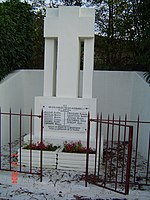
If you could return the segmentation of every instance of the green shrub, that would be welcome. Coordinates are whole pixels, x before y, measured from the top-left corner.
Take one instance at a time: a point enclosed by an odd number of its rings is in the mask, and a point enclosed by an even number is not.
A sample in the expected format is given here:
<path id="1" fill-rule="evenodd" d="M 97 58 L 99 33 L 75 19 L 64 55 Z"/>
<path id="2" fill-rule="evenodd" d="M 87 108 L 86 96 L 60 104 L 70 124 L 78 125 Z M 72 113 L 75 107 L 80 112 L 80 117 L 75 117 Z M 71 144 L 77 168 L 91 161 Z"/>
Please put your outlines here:
<path id="1" fill-rule="evenodd" d="M 12 71 L 16 69 L 28 68 L 33 52 L 32 43 L 34 31 L 33 22 L 34 13 L 32 12 L 32 8 L 29 4 L 21 2 L 18 0 L 10 0 L 0 4 L 0 79 L 1 79 L 6 75 Z"/>

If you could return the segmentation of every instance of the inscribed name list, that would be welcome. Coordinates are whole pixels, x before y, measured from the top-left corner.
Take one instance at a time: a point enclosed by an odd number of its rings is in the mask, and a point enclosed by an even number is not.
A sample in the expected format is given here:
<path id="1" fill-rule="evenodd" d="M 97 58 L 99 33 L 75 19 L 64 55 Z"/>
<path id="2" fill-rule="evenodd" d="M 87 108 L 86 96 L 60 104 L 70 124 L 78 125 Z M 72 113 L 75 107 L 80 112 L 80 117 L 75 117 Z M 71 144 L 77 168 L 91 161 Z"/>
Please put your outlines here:
<path id="1" fill-rule="evenodd" d="M 69 106 L 65 105 L 57 106 L 53 105 L 51 106 L 44 106 L 43 110 L 44 112 L 44 130 L 47 131 L 51 131 L 49 130 L 56 131 L 65 131 L 82 132 L 86 132 L 87 128 L 87 121 L 89 108 L 86 106 L 82 107 L 76 106 Z"/>

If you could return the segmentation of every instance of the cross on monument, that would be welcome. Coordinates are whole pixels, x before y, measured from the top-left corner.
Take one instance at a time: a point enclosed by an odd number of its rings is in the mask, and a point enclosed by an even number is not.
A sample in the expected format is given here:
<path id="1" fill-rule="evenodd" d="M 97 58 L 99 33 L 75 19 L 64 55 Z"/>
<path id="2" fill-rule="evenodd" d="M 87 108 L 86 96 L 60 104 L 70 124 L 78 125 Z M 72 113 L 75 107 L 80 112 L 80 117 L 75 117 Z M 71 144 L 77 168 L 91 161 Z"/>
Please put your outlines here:
<path id="1" fill-rule="evenodd" d="M 77 7 L 70 7 L 60 6 L 58 9 L 52 8 L 47 9 L 46 16 L 44 23 L 45 50 L 44 77 L 44 96 L 69 97 L 77 98 L 79 91 L 79 83 L 80 61 L 80 48 L 81 40 L 84 41 L 84 52 L 83 75 L 83 79 L 82 98 L 92 98 L 92 80 L 93 72 L 94 38 L 94 19 L 95 21 L 94 9 L 90 9 Z"/>

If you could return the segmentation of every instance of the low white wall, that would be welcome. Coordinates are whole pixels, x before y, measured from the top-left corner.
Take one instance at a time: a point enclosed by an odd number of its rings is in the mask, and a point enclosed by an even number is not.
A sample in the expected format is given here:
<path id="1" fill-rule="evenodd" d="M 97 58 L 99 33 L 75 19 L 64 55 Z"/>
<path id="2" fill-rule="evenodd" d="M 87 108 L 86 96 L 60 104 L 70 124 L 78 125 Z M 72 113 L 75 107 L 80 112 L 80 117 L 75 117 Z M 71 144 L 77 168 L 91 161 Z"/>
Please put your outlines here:
<path id="1" fill-rule="evenodd" d="M 126 113 L 128 115 L 128 119 L 132 120 L 136 119 L 139 113 L 142 120 L 150 120 L 150 111 L 149 107 L 150 97 L 150 87 L 137 73 L 133 72 L 127 72 L 105 71 L 94 71 L 93 82 L 93 97 L 98 99 L 97 112 L 100 113 L 102 112 L 104 117 L 107 117 L 108 114 L 112 115 L 114 113 L 117 118 L 119 115 L 123 118 Z M 34 113 L 34 96 L 42 96 L 43 92 L 43 77 L 44 73 L 43 70 L 22 70 L 14 73 L 10 75 L 0 84 L 0 105 L 3 111 L 8 112 L 11 106 L 13 112 L 19 112 L 20 107 L 24 113 L 29 113 L 32 107 Z M 148 144 L 148 135 L 150 130 L 150 126 L 145 127 L 145 131 L 141 133 L 140 138 L 139 151 L 145 156 L 147 152 L 144 145 Z M 24 120 L 24 132 L 27 131 L 29 127 L 28 120 Z M 8 138 L 8 134 L 6 130 L 3 134 L 3 142 L 6 142 Z M 14 137 L 17 137 L 18 133 L 18 129 L 14 134 Z M 7 126 L 8 121 L 5 119 L 5 126 Z M 82 71 L 80 81 L 82 86 Z M 80 97 L 82 94 L 81 87 L 80 89 Z"/>
<path id="2" fill-rule="evenodd" d="M 28 114 L 32 108 L 34 112 L 34 100 L 35 96 L 42 96 L 43 94 L 43 88 L 44 78 L 44 74 L 43 70 L 24 70 L 23 72 L 22 70 L 23 78 L 23 93 L 24 105 L 24 109 Z"/>
<path id="3" fill-rule="evenodd" d="M 0 87 L 0 103 L 1 111 L 4 112 L 10 112 L 10 108 L 13 113 L 18 113 L 20 112 L 20 108 L 23 108 L 24 106 L 24 99 L 22 98 L 23 94 L 23 84 L 22 73 L 23 72 L 19 71 L 18 72 L 11 74 L 3 81 L 1 82 Z M 4 144 L 9 141 L 9 120 L 8 116 L 3 116 L 2 114 L 2 130 L 1 128 L 2 134 L 2 143 Z M 17 117 L 13 117 L 12 126 L 12 139 L 14 140 L 17 136 L 19 133 L 19 127 L 17 126 L 18 122 L 18 118 Z M 16 125 L 16 126 L 14 125 L 15 123 Z"/>
<path id="4" fill-rule="evenodd" d="M 120 115 L 124 116 L 126 112 L 130 118 L 132 108 L 133 91 L 133 87 L 135 87 L 136 83 L 134 83 L 136 76 L 138 81 L 141 78 L 134 72 L 97 71 L 94 71 L 93 78 L 93 97 L 98 99 L 98 103 L 97 110 L 98 113 L 102 112 L 105 115 L 114 113 L 117 117 Z M 4 111 L 9 110 L 10 107 L 20 110 L 20 106 L 24 112 L 30 112 L 31 108 L 34 109 L 34 96 L 43 96 L 43 86 L 44 74 L 43 70 L 21 70 L 12 74 L 5 80 L 0 84 L 0 104 Z M 144 84 L 149 88 L 147 84 L 141 79 Z M 81 72 L 81 85 L 82 83 L 82 70 Z M 80 89 L 80 97 L 81 95 L 81 87 Z"/>
<path id="5" fill-rule="evenodd" d="M 131 109 L 132 90 L 133 88 L 133 80 L 134 72 L 130 72 L 102 71 L 96 71 L 94 72 L 93 83 L 93 97 L 97 98 L 98 100 L 98 113 L 102 112 L 104 117 L 107 117 L 108 114 L 112 115 L 114 113 L 116 118 L 120 117 L 118 116 L 124 117 L 125 114 L 129 114 L 128 115 L 130 119 Z"/>
<path id="6" fill-rule="evenodd" d="M 134 74 L 133 81 L 132 100 L 131 115 L 131 119 L 133 120 L 137 120 L 137 117 L 139 114 L 140 120 L 145 121 L 149 121 L 150 123 L 150 107 L 149 109 L 150 103 L 150 87 L 140 75 L 136 74 Z M 139 142 L 138 147 L 140 152 L 143 156 L 147 158 L 149 140 L 150 128 L 150 124 L 142 124 L 141 126 L 140 124 Z"/>
<path id="7" fill-rule="evenodd" d="M 21 70 L 15 72 L 11 74 L 2 81 L 0 85 L 0 103 L 1 111 L 4 112 L 10 112 L 10 107 L 13 114 L 14 113 L 19 113 L 21 107 L 22 113 L 26 113 L 29 114 L 31 110 L 32 109 L 34 113 L 34 96 L 41 95 L 43 94 L 43 71 L 39 70 Z M 2 115 L 2 143 L 4 144 L 8 143 L 9 139 L 9 120 L 8 116 Z M 14 140 L 19 137 L 19 116 L 13 116 L 12 119 L 12 140 Z M 27 117 L 22 117 L 22 132 L 24 133 L 28 133 L 29 129 L 29 118 Z"/>

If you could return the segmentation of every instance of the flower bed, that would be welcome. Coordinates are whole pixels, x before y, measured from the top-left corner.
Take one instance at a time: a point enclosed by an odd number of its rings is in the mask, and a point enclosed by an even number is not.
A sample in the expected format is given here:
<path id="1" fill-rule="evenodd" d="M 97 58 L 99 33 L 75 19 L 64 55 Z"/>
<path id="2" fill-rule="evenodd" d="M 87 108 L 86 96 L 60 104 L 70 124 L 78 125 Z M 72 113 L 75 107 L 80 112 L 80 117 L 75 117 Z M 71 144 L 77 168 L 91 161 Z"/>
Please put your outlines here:
<path id="1" fill-rule="evenodd" d="M 69 169 L 81 171 L 85 171 L 86 167 L 86 154 L 87 148 L 82 145 L 81 141 L 75 142 L 66 143 L 68 142 L 66 141 L 62 150 L 62 152 L 58 152 L 58 164 L 57 168 L 60 169 Z M 90 170 L 94 169 L 95 153 L 96 153 L 95 149 L 89 148 L 89 168 Z"/>
<path id="2" fill-rule="evenodd" d="M 63 147 L 58 146 L 54 146 L 51 144 L 47 144 L 47 145 L 43 143 L 41 147 L 41 143 L 37 142 L 38 143 L 32 143 L 32 145 L 28 144 L 21 148 L 21 164 L 26 166 L 29 167 L 30 165 L 30 152 L 32 152 L 32 166 L 37 167 L 41 166 L 40 165 L 40 157 L 41 149 L 42 147 L 43 161 L 43 167 L 50 168 L 75 170 L 81 171 L 85 171 L 86 167 L 86 154 L 87 148 L 82 145 L 81 141 L 76 142 L 72 142 L 68 143 L 69 142 L 65 141 Z M 94 169 L 95 157 L 96 153 L 95 149 L 90 148 L 89 151 L 89 170 Z M 18 161 L 20 164 L 20 150 L 18 150 Z M 29 150 L 31 149 L 32 151 Z"/>
<path id="3" fill-rule="evenodd" d="M 82 144 L 81 141 L 75 142 L 66 143 L 68 142 L 66 141 L 65 141 L 64 144 L 63 151 L 61 152 L 74 153 L 86 153 L 86 149 L 87 150 L 85 146 L 84 148 Z M 89 148 L 89 153 L 91 154 L 95 154 L 95 149 Z"/>
<path id="4" fill-rule="evenodd" d="M 27 144 L 23 147 L 21 149 L 21 165 L 24 165 L 28 167 L 30 166 L 30 152 L 32 152 L 32 166 L 35 167 L 39 167 L 40 165 L 40 158 L 41 148 L 42 146 L 43 163 L 43 167 L 54 168 L 54 169 L 57 168 L 57 164 L 56 161 L 57 157 L 57 153 L 60 148 L 60 146 L 54 146 L 51 144 L 47 144 L 47 145 L 43 143 L 41 147 L 41 143 L 37 142 L 38 143 Z M 20 164 L 20 150 L 18 150 L 18 161 Z M 31 149 L 32 151 L 29 150 Z"/>
<path id="5" fill-rule="evenodd" d="M 37 150 L 41 150 L 41 147 L 43 151 L 57 151 L 55 150 L 61 147 L 59 146 L 54 145 L 53 147 L 53 144 L 45 144 L 44 141 L 41 145 L 41 142 L 36 142 L 38 143 L 27 144 L 22 148 L 24 149 L 28 149 Z"/>

